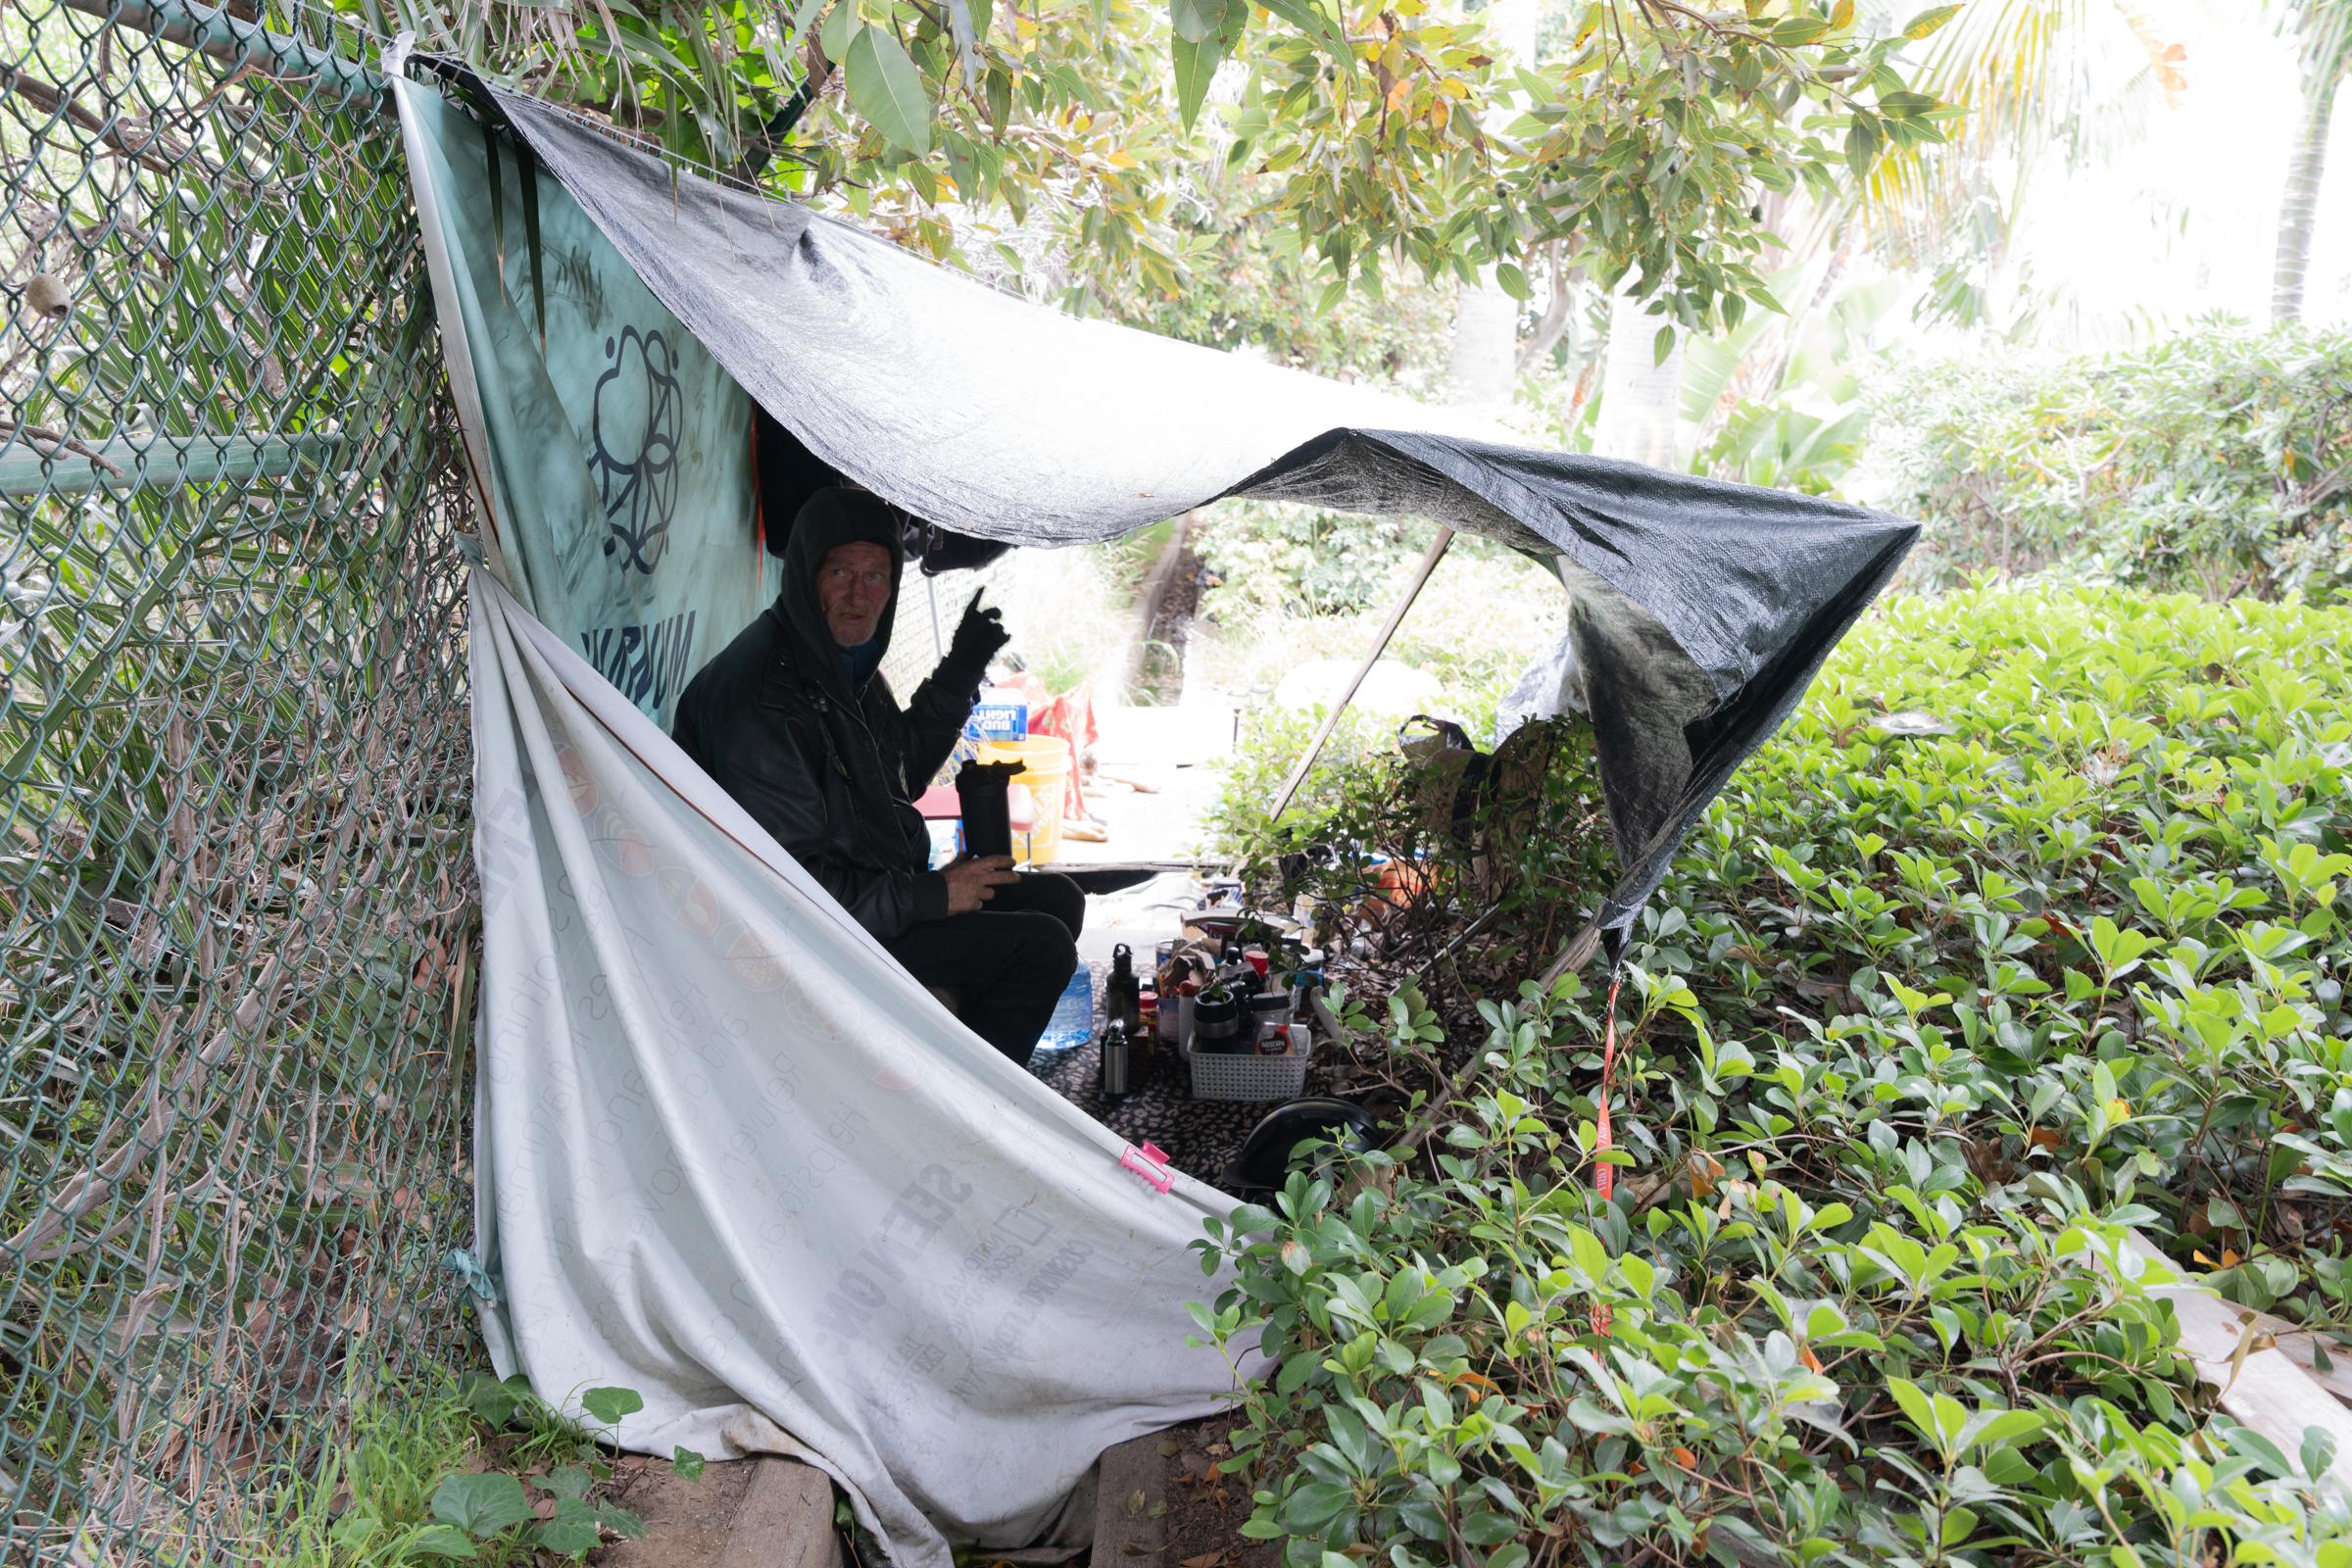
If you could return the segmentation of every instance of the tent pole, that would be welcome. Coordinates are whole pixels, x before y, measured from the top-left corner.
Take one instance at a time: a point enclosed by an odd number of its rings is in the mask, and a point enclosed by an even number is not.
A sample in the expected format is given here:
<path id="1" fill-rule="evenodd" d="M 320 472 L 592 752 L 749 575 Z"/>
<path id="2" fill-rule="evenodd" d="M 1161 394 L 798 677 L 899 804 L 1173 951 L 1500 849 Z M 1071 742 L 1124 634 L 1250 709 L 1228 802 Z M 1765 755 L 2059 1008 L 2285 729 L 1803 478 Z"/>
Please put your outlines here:
<path id="1" fill-rule="evenodd" d="M 1442 527 L 1425 555 L 1410 584 L 1392 610 L 1376 639 L 1309 745 L 1286 780 L 1268 818 L 1269 825 L 1279 821 L 1336 728 L 1339 719 L 1389 644 L 1404 616 L 1455 537 L 1451 527 Z"/>

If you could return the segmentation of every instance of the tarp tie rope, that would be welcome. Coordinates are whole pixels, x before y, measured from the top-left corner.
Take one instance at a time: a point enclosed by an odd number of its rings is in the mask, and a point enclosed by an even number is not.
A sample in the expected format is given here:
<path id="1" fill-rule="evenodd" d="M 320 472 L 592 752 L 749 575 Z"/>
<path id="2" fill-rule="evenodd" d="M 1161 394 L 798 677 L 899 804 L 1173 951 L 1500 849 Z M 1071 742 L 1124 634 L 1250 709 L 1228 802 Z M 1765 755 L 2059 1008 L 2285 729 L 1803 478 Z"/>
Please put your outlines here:
<path id="1" fill-rule="evenodd" d="M 1610 1102 L 1618 1044 L 1617 1009 L 1623 976 L 1613 974 L 1607 996 L 1601 1077 L 1597 1098 L 1593 1188 L 1604 1203 L 1612 1200 L 1614 1187 L 1613 1166 L 1605 1157 L 1613 1148 Z M 1590 1312 L 1594 1333 L 1605 1336 L 1610 1332 L 1611 1316 L 1608 1307 L 1596 1301 Z"/>

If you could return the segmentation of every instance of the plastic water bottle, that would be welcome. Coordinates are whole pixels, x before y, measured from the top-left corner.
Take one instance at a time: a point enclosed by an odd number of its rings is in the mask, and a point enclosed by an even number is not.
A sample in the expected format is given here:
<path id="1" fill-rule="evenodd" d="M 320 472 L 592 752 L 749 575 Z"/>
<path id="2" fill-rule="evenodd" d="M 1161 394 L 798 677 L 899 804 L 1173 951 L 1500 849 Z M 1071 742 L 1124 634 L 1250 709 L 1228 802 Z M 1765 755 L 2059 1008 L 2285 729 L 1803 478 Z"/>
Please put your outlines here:
<path id="1" fill-rule="evenodd" d="M 1057 1051 L 1084 1044 L 1093 1037 L 1093 977 L 1090 965 L 1081 961 L 1065 987 L 1037 1048 L 1040 1053 Z"/>

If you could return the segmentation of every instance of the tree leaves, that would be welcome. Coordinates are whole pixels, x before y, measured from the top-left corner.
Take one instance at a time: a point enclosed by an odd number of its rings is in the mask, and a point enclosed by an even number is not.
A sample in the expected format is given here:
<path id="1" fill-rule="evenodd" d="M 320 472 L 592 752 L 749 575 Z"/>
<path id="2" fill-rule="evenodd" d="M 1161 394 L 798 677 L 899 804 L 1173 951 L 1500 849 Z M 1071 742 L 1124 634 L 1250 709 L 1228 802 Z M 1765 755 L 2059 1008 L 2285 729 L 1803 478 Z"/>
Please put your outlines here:
<path id="1" fill-rule="evenodd" d="M 780 88 L 774 59 L 813 30 L 847 91 L 819 96 L 800 136 L 808 157 L 778 162 L 770 176 L 803 197 L 911 225 L 917 244 L 951 257 L 1000 216 L 1046 222 L 1072 265 L 1073 299 L 1134 312 L 1177 292 L 1215 247 L 1170 208 L 1171 172 L 1223 152 L 1237 176 L 1218 197 L 1238 215 L 1221 232 L 1307 234 L 1333 265 L 1314 284 L 1372 298 L 1384 268 L 1491 275 L 1558 241 L 1587 278 L 1604 283 L 1634 270 L 1656 279 L 1679 329 L 1701 333 L 1723 320 L 1728 300 L 1763 303 L 1754 275 L 1774 242 L 1757 209 L 1756 190 L 1825 192 L 1899 151 L 1936 140 L 1939 106 L 1907 91 L 1895 41 L 1857 24 L 1856 0 L 1755 10 L 1744 25 L 1685 29 L 1639 11 L 1579 5 L 1574 58 L 1507 65 L 1461 16 L 1415 4 L 1381 10 L 1308 0 L 1169 0 L 1168 7 L 1097 13 L 1092 0 L 1046 0 L 1016 13 L 976 0 L 913 9 L 861 0 L 786 0 L 790 41 L 753 49 L 708 25 L 667 17 L 624 29 L 629 39 L 694 63 L 660 69 L 662 135 L 720 143 Z M 1220 70 L 1248 75 L 1227 145 L 1207 149 L 1194 136 Z M 1498 93 L 1520 116 L 1504 136 L 1491 126 Z M 1942 24 L 1948 6 L 1913 20 L 1914 37 Z"/>
<path id="2" fill-rule="evenodd" d="M 1904 27 L 1901 36 L 1910 41 L 1923 41 L 1938 30 L 1962 8 L 1957 4 L 1947 4 L 1931 9 L 1915 18 Z"/>
<path id="3" fill-rule="evenodd" d="M 827 58 L 837 63 L 845 60 L 850 46 L 861 24 L 858 11 L 857 0 L 834 0 L 833 8 L 824 19 L 818 33 L 819 46 Z"/>
<path id="4" fill-rule="evenodd" d="M 1848 167 L 1856 177 L 1866 176 L 1883 150 L 1884 143 L 1878 121 L 1858 111 L 1853 117 L 1845 142 L 1845 159 Z"/>
<path id="5" fill-rule="evenodd" d="M 1177 85 L 1180 122 L 1188 129 L 1194 125 L 1221 58 L 1221 52 L 1215 42 L 1189 42 L 1180 35 L 1173 38 L 1172 50 Z"/>
<path id="6" fill-rule="evenodd" d="M 1193 128 L 1218 66 L 1239 48 L 1245 36 L 1250 15 L 1250 0 L 1171 0 L 1172 53 L 1178 91 L 1179 122 L 1187 130 Z M 1236 141 L 1237 155 L 1244 144 Z"/>
<path id="7" fill-rule="evenodd" d="M 1230 3 L 1245 3 L 1245 0 L 1171 0 L 1170 19 L 1174 33 L 1180 41 L 1198 44 L 1210 40 L 1222 32 Z"/>
<path id="8" fill-rule="evenodd" d="M 1270 13 L 1299 28 L 1339 65 L 1343 73 L 1351 74 L 1356 70 L 1357 63 L 1344 30 L 1318 0 L 1259 0 Z"/>
<path id="9" fill-rule="evenodd" d="M 898 37 L 880 26 L 861 27 L 851 41 L 844 64 L 850 103 L 895 146 L 921 157 L 931 149 L 932 103 L 921 74 Z"/>

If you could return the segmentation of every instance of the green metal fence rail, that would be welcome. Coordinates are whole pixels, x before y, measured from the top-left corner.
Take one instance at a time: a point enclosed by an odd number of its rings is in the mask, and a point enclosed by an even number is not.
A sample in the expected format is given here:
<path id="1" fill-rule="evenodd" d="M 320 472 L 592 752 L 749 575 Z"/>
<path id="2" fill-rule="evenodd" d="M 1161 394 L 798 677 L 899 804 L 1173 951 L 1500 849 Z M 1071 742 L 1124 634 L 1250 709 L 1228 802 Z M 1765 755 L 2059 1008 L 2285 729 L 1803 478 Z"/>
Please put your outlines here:
<path id="1" fill-rule="evenodd" d="M 161 0 L 24 0 L 0 14 L 0 1563 L 250 1562 L 270 1490 L 330 1440 L 353 1390 L 463 1354 L 463 1322 L 436 1261 L 470 1233 L 466 1102 L 471 909 L 459 530 L 467 527 L 415 223 L 370 42 L 305 14 L 265 9 L 257 21 Z"/>

